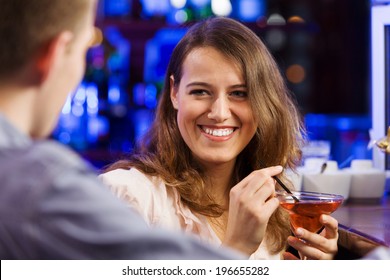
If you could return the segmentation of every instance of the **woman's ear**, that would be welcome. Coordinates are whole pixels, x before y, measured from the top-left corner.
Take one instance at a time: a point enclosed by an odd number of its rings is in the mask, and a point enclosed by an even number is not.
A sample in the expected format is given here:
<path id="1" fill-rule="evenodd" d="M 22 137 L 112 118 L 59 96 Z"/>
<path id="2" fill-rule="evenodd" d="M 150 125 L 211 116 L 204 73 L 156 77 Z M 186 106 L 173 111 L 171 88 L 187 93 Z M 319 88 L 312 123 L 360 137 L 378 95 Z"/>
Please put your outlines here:
<path id="1" fill-rule="evenodd" d="M 73 35 L 70 31 L 64 31 L 59 34 L 52 39 L 46 44 L 42 46 L 38 52 L 36 63 L 36 67 L 40 82 L 44 82 L 49 77 L 51 72 L 58 67 L 67 52 L 69 47 L 69 43 L 71 42 Z"/>
<path id="2" fill-rule="evenodd" d="M 178 108 L 177 91 L 177 87 L 175 87 L 175 83 L 173 75 L 171 75 L 170 78 L 170 96 L 173 107 L 177 110 Z"/>

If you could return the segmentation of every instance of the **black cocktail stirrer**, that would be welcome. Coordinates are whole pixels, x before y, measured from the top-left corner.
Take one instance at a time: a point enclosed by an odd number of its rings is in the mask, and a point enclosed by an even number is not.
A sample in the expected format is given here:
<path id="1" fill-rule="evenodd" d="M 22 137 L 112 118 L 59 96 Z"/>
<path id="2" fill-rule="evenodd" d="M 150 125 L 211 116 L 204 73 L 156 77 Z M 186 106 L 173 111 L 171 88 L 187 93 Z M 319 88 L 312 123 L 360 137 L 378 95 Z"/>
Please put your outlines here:
<path id="1" fill-rule="evenodd" d="M 272 176 L 272 178 L 274 178 L 277 182 L 285 191 L 291 195 L 295 202 L 299 202 L 299 200 L 296 196 L 295 197 L 286 185 L 276 176 Z M 265 165 L 264 166 L 261 162 L 260 165 L 264 167 Z"/>
<path id="2" fill-rule="evenodd" d="M 299 202 L 299 199 L 292 194 L 292 193 L 284 183 L 276 176 L 272 176 L 277 182 L 285 191 L 291 195 L 295 202 Z"/>

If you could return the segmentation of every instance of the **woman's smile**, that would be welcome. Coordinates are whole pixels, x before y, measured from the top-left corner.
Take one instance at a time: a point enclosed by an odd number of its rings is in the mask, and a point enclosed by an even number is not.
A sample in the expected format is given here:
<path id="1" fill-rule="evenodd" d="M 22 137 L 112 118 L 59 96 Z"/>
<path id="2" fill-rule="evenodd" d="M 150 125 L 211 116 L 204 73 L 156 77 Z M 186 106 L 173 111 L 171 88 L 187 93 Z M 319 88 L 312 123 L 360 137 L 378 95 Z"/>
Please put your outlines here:
<path id="1" fill-rule="evenodd" d="M 221 127 L 209 126 L 199 125 L 199 129 L 200 128 L 203 135 L 209 139 L 213 141 L 226 141 L 232 138 L 234 133 L 237 128 L 235 127 Z"/>

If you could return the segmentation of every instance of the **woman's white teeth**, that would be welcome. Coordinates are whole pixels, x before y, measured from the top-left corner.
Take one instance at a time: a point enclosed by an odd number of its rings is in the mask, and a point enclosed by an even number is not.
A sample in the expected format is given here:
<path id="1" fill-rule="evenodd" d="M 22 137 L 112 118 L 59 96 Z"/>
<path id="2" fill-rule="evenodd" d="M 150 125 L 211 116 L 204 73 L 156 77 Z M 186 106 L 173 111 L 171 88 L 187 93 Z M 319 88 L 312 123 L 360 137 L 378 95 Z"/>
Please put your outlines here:
<path id="1" fill-rule="evenodd" d="M 205 128 L 204 130 L 207 134 L 215 136 L 227 136 L 233 133 L 234 129 L 233 128 L 225 129 L 215 129 Z"/>

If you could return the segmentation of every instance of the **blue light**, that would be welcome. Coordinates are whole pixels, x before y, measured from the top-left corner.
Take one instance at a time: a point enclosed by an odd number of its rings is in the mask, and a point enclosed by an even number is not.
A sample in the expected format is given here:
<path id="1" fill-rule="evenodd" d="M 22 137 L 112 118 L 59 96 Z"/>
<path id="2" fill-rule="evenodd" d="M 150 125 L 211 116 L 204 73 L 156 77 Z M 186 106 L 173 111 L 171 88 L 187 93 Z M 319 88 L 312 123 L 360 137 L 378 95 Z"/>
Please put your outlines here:
<path id="1" fill-rule="evenodd" d="M 148 108 L 152 109 L 156 108 L 157 104 L 157 88 L 152 84 L 150 84 L 146 86 L 145 91 L 145 106 Z"/>
<path id="2" fill-rule="evenodd" d="M 115 47 L 115 52 L 111 53 L 109 57 L 107 62 L 109 70 L 113 72 L 116 71 L 127 71 L 130 67 L 130 57 L 131 45 L 127 38 L 123 36 L 121 32 L 115 27 L 109 27 L 105 29 L 105 38 L 107 38 L 108 42 Z"/>
<path id="3" fill-rule="evenodd" d="M 340 130 L 350 130 L 351 128 L 351 119 L 349 118 L 345 118 L 341 117 L 336 120 L 336 127 Z"/>
<path id="4" fill-rule="evenodd" d="M 135 126 L 135 139 L 138 141 L 150 127 L 152 123 L 154 118 L 154 114 L 150 110 L 146 109 L 135 110 L 132 120 Z"/>
<path id="5" fill-rule="evenodd" d="M 71 94 L 69 94 L 64 105 L 62 109 L 62 114 L 67 115 L 65 114 L 70 114 L 71 110 L 71 104 L 72 98 Z"/>
<path id="6" fill-rule="evenodd" d="M 137 83 L 133 88 L 133 100 L 134 104 L 138 106 L 142 106 L 145 105 L 145 85 L 142 83 Z"/>
<path id="7" fill-rule="evenodd" d="M 165 15 L 169 12 L 170 6 L 169 0 L 141 0 L 142 5 L 143 9 L 143 13 L 147 16 L 160 16 Z"/>
<path id="8" fill-rule="evenodd" d="M 154 37 L 147 42 L 145 49 L 145 57 L 144 78 L 145 82 L 162 82 L 164 78 L 165 73 L 172 51 L 179 41 L 184 35 L 188 29 L 184 28 L 178 29 L 179 28 L 172 29 L 166 28 L 168 29 L 162 29 L 157 32 Z"/>
<path id="9" fill-rule="evenodd" d="M 205 5 L 210 4 L 210 1 L 212 0 L 190 0 L 191 3 L 195 6 L 199 8 L 203 8 Z"/>
<path id="10" fill-rule="evenodd" d="M 71 141 L 71 134 L 70 136 L 69 132 L 63 131 L 59 133 L 58 138 L 59 141 L 64 144 L 69 144 Z"/>
<path id="11" fill-rule="evenodd" d="M 117 104 L 120 100 L 121 94 L 119 85 L 113 84 L 111 84 L 108 91 L 108 100 L 110 104 Z"/>
<path id="12" fill-rule="evenodd" d="M 96 116 L 98 112 L 99 107 L 98 92 L 97 84 L 93 83 L 88 84 L 88 85 L 86 89 L 86 98 L 87 108 L 87 112 L 89 116 Z"/>
<path id="13" fill-rule="evenodd" d="M 188 15 L 186 11 L 184 10 L 178 10 L 177 12 L 176 10 L 174 17 L 176 22 L 179 23 L 183 23 L 187 21 L 188 19 Z"/>
<path id="14" fill-rule="evenodd" d="M 108 98 L 110 103 L 114 104 L 118 102 L 119 102 L 120 98 L 120 90 L 119 86 L 111 86 L 108 93 Z"/>
<path id="15" fill-rule="evenodd" d="M 125 152 L 128 152 L 132 150 L 132 143 L 130 141 L 126 140 L 124 140 L 121 145 L 121 150 Z"/>
<path id="16" fill-rule="evenodd" d="M 78 104 L 74 104 L 72 107 L 72 114 L 77 117 L 79 117 L 83 116 L 84 112 L 84 107 L 82 105 Z"/>
<path id="17" fill-rule="evenodd" d="M 85 85 L 83 84 L 81 84 L 77 89 L 74 97 L 73 100 L 74 103 L 79 105 L 83 105 L 85 103 L 86 97 L 86 92 Z"/>
<path id="18" fill-rule="evenodd" d="M 103 134 L 107 134 L 107 130 L 108 124 L 104 124 L 105 117 L 98 115 L 99 109 L 98 88 L 96 83 L 92 82 L 81 82 L 74 93 L 69 95 L 62 109 L 57 128 L 53 135 L 55 137 L 62 143 L 69 145 L 78 150 L 82 150 L 87 148 L 89 144 L 95 143 L 99 140 L 99 136 Z"/>
<path id="19" fill-rule="evenodd" d="M 263 0 L 242 0 L 237 2 L 239 2 L 238 10 L 239 18 L 243 21 L 256 21 L 260 16 L 264 16 L 265 14 L 265 1 Z"/>
<path id="20" fill-rule="evenodd" d="M 131 4 L 132 0 L 105 0 L 104 5 L 105 3 L 105 14 L 108 16 L 123 16 L 127 15 L 131 13 Z"/>

